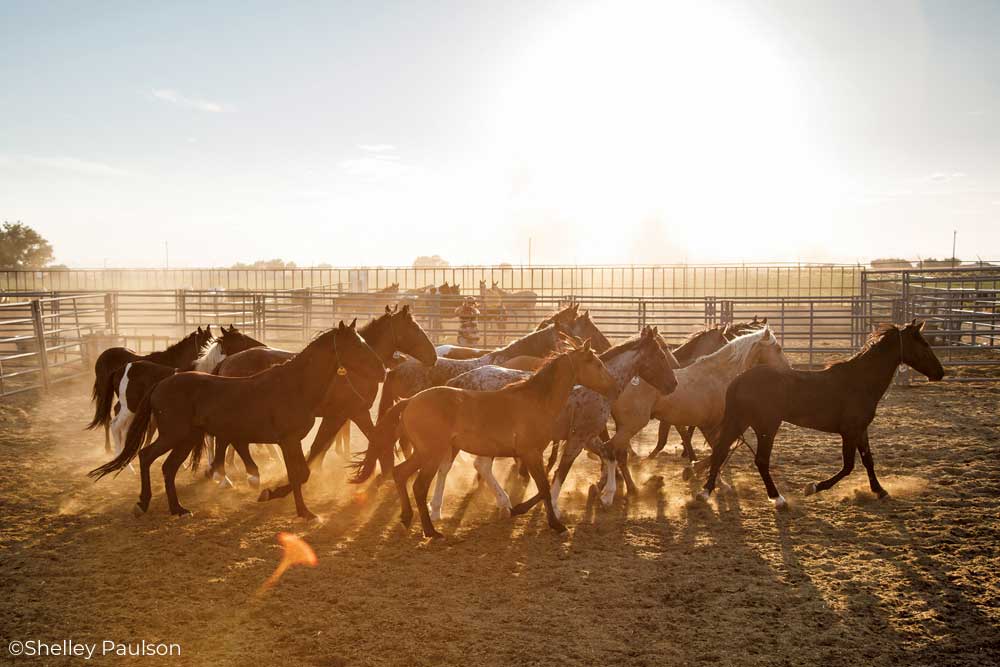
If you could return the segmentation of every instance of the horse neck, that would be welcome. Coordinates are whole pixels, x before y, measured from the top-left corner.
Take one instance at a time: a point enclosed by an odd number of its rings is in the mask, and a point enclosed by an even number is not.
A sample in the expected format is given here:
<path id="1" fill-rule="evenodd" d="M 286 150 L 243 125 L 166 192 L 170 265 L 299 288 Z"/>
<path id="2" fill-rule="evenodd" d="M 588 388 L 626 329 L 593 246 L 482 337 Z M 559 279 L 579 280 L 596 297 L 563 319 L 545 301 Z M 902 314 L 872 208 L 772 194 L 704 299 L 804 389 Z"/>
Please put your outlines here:
<path id="1" fill-rule="evenodd" d="M 637 350 L 629 350 L 615 355 L 609 361 L 602 358 L 609 373 L 615 380 L 620 393 L 624 390 L 626 386 L 636 374 L 636 368 L 642 355 Z"/>
<path id="2" fill-rule="evenodd" d="M 552 341 L 553 332 L 547 328 L 532 333 L 517 340 L 503 348 L 487 355 L 490 359 L 487 363 L 494 363 L 511 359 L 517 356 L 530 356 L 543 357 L 553 350 Z"/>
<path id="3" fill-rule="evenodd" d="M 387 360 L 391 359 L 397 350 L 395 338 L 389 316 L 376 318 L 360 329 L 359 334 L 376 354 L 385 366 Z"/>
<path id="4" fill-rule="evenodd" d="M 335 354 L 329 346 L 331 341 L 322 336 L 309 345 L 301 352 L 282 365 L 275 367 L 275 373 L 278 377 L 291 380 L 283 385 L 288 391 L 299 393 L 303 399 L 303 404 L 311 407 L 319 403 L 323 398 L 332 382 L 336 364 Z"/>
<path id="5" fill-rule="evenodd" d="M 197 352 L 193 338 L 186 338 L 163 351 L 154 352 L 146 356 L 146 360 L 165 365 L 172 366 L 179 369 L 186 370 L 192 366 L 197 358 Z"/>
<path id="6" fill-rule="evenodd" d="M 531 396 L 532 402 L 542 406 L 544 413 L 554 419 L 563 406 L 574 386 L 576 379 L 576 374 L 572 368 L 571 361 L 568 356 L 564 355 L 549 363 L 534 374 L 520 386 L 520 391 Z"/>
<path id="7" fill-rule="evenodd" d="M 209 346 L 199 358 L 195 361 L 193 366 L 194 370 L 204 372 L 211 373 L 216 366 L 227 356 L 222 353 L 222 345 L 221 340 L 216 338 Z"/>
<path id="8" fill-rule="evenodd" d="M 869 389 L 877 393 L 877 397 L 881 397 L 888 388 L 901 361 L 899 346 L 901 342 L 898 334 L 889 333 L 862 353 L 840 365 L 850 374 L 860 376 L 862 390 Z"/>
<path id="9" fill-rule="evenodd" d="M 755 341 L 747 339 L 737 339 L 728 343 L 712 354 L 698 358 L 695 362 L 687 367 L 694 374 L 707 373 L 724 379 L 727 384 L 739 374 L 746 370 L 746 362 L 749 356 L 748 352 L 741 349 L 743 345 L 752 345 Z"/>

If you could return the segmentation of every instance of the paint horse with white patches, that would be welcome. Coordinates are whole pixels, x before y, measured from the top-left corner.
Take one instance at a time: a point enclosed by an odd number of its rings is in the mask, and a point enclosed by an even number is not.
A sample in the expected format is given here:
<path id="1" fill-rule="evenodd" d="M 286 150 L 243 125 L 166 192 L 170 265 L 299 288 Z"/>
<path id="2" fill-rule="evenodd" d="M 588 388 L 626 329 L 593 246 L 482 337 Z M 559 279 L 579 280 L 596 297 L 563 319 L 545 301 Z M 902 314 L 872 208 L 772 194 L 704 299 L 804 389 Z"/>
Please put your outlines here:
<path id="1" fill-rule="evenodd" d="M 231 442 L 276 443 L 280 445 L 293 490 L 298 517 L 315 519 L 304 503 L 301 487 L 310 475 L 302 453 L 301 440 L 312 428 L 318 406 L 334 385 L 350 383 L 354 376 L 368 377 L 384 375 L 382 361 L 357 333 L 354 327 L 340 322 L 339 326 L 318 336 L 303 351 L 287 362 L 246 378 L 233 378 L 196 372 L 177 373 L 162 380 L 140 403 L 121 454 L 113 460 L 90 472 L 91 476 L 99 478 L 122 469 L 137 455 L 140 459 L 141 490 L 135 513 L 146 513 L 151 499 L 150 467 L 157 458 L 170 453 L 162 466 L 170 512 L 175 515 L 190 514 L 178 501 L 174 478 L 182 463 L 191 455 L 193 467 L 197 466 L 208 433 Z M 157 439 L 143 448 L 148 423 L 155 417 L 159 433 Z"/>
<path id="2" fill-rule="evenodd" d="M 602 459 L 606 474 L 610 473 L 611 484 L 606 485 L 602 501 L 607 507 L 614 500 L 616 460 L 611 451 L 603 445 L 601 436 L 610 415 L 612 403 L 607 397 L 582 386 L 575 386 L 555 422 L 551 438 L 553 442 L 565 441 L 559 466 L 552 480 L 551 497 L 556 517 L 560 516 L 558 504 L 559 492 L 575 460 L 585 448 Z M 655 329 L 646 327 L 639 336 L 605 351 L 600 358 L 617 384 L 619 395 L 633 378 L 640 377 L 665 394 L 672 392 L 676 385 L 673 369 L 677 361 L 657 343 Z M 509 384 L 526 379 L 531 373 L 488 366 L 465 373 L 450 381 L 447 386 L 473 390 L 497 390 Z M 515 514 L 524 513 L 542 499 L 539 494 L 513 509 L 506 492 L 492 474 L 493 458 L 477 456 L 474 466 L 493 490 L 500 510 Z M 431 519 L 439 519 L 446 477 L 451 465 L 450 460 L 442 464 L 437 476 L 435 493 L 431 503 Z"/>
<path id="3" fill-rule="evenodd" d="M 125 347 L 114 347 L 104 350 L 95 362 L 95 379 L 92 392 L 92 400 L 95 404 L 95 415 L 87 427 L 91 430 L 103 425 L 105 432 L 105 450 L 111 452 L 110 426 L 113 417 L 112 413 L 115 395 L 118 385 L 112 375 L 128 363 L 138 361 L 149 361 L 177 369 L 186 370 L 190 369 L 203 347 L 213 339 L 210 325 L 203 330 L 200 326 L 186 337 L 164 350 L 153 352 L 147 355 L 140 355 Z"/>
<path id="4" fill-rule="evenodd" d="M 376 463 L 391 458 L 394 442 L 404 433 L 413 444 L 413 455 L 395 468 L 393 474 L 402 506 L 401 521 L 408 527 L 413 518 L 407 487 L 408 478 L 417 473 L 413 488 L 425 537 L 443 537 L 435 528 L 429 514 L 427 495 L 430 483 L 441 467 L 458 450 L 485 457 L 517 457 L 525 463 L 546 505 L 549 526 L 560 533 L 566 530 L 554 510 L 541 454 L 551 439 L 554 424 L 573 388 L 578 383 L 612 398 L 617 394 L 617 384 L 598 357 L 591 350 L 588 342 L 581 347 L 555 356 L 533 376 L 497 391 L 473 391 L 444 386 L 430 388 L 397 404 L 380 419 L 371 442 L 351 481 L 360 484 L 373 474 Z"/>
<path id="5" fill-rule="evenodd" d="M 128 428 L 134 417 L 134 409 L 145 395 L 161 380 L 179 371 L 177 368 L 144 360 L 128 363 L 112 374 L 112 382 L 119 400 L 110 429 L 115 442 L 114 455 L 120 454 Z M 225 358 L 251 348 L 262 347 L 263 343 L 237 330 L 235 326 L 231 325 L 229 329 L 222 327 L 222 335 L 207 342 L 189 370 L 211 373 Z"/>
<path id="6" fill-rule="evenodd" d="M 757 437 L 755 463 L 770 498 L 778 510 L 788 506 L 771 478 L 769 463 L 775 435 L 783 422 L 842 436 L 843 468 L 831 478 L 805 486 L 805 495 L 827 490 L 852 472 L 858 451 L 867 472 L 871 491 L 881 498 L 889 496 L 876 477 L 868 432 L 879 402 L 889 386 L 899 366 L 905 364 L 936 382 L 944 377 L 944 369 L 922 334 L 923 324 L 914 320 L 905 326 L 887 325 L 872 333 L 861 351 L 849 359 L 831 364 L 823 370 L 813 371 L 764 366 L 753 368 L 734 380 L 726 392 L 724 416 L 719 437 L 713 444 L 710 473 L 699 498 L 707 499 L 715 487 L 720 469 L 727 458 L 734 442 L 750 427 Z"/>
<path id="7" fill-rule="evenodd" d="M 611 410 L 617 428 L 609 444 L 618 455 L 620 464 L 626 459 L 631 438 L 644 428 L 652 418 L 658 418 L 672 424 L 698 426 L 710 444 L 716 442 L 725 407 L 725 395 L 727 387 L 737 376 L 759 363 L 786 369 L 789 364 L 776 338 L 767 326 L 760 330 L 734 339 L 712 354 L 699 358 L 689 366 L 676 370 L 677 388 L 669 395 L 664 395 L 644 381 L 627 386 L 622 397 Z M 630 495 L 637 491 L 626 466 L 620 465 Z"/>

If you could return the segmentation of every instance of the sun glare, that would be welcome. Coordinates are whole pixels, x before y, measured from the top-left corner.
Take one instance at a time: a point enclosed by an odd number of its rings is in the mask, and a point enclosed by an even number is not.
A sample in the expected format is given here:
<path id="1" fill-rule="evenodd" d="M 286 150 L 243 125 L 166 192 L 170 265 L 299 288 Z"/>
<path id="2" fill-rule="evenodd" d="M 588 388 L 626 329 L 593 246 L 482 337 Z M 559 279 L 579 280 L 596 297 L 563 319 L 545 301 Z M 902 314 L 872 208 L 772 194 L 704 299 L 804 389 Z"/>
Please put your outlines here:
<path id="1" fill-rule="evenodd" d="M 748 17 L 730 14 L 705 4 L 640 3 L 627 13 L 618 2 L 585 11 L 526 50 L 513 70 L 498 117 L 498 149 L 517 172 L 516 206 L 535 211 L 557 210 L 580 231 L 583 245 L 611 227 L 635 235 L 649 228 L 648 219 L 656 220 L 674 258 L 795 256 L 805 234 L 796 231 L 801 206 L 817 197 L 827 181 L 817 154 L 823 153 L 805 121 L 804 95 L 788 56 L 777 51 Z M 637 261 L 634 245 L 604 248 L 598 260 Z M 580 248 L 579 255 L 593 257 L 593 251 Z M 774 234 L 760 234 L 762 223 Z M 815 225 L 808 234 L 816 242 Z"/>

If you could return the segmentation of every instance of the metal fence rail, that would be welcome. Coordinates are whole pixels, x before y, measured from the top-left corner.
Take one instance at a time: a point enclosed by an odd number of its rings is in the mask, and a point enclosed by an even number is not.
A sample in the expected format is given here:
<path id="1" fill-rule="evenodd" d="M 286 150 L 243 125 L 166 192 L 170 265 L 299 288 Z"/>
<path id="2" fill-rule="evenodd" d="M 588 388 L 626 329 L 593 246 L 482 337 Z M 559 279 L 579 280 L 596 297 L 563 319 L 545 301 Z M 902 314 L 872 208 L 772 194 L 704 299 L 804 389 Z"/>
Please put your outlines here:
<path id="1" fill-rule="evenodd" d="M 0 291 L 88 291 L 168 289 L 269 291 L 310 288 L 354 292 L 370 292 L 397 285 L 402 292 L 430 285 L 459 285 L 463 294 L 479 295 L 481 281 L 486 289 L 495 285 L 506 291 L 531 291 L 540 296 L 566 295 L 652 297 L 658 296 L 695 297 L 717 295 L 742 296 L 852 296 L 858 293 L 862 268 L 853 265 L 794 263 L 790 264 L 543 266 L 496 265 L 492 266 L 304 268 L 286 269 L 116 269 L 12 270 L 0 272 Z"/>

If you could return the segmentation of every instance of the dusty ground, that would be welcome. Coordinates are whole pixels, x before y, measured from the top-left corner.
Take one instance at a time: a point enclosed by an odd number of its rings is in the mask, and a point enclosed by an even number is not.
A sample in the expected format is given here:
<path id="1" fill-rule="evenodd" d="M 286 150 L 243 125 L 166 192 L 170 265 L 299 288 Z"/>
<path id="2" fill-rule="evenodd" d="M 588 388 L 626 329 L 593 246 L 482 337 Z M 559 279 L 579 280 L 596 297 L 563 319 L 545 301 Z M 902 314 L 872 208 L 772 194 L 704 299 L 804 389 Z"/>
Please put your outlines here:
<path id="1" fill-rule="evenodd" d="M 880 502 L 870 494 L 861 468 L 831 493 L 804 499 L 799 489 L 839 468 L 838 439 L 785 426 L 776 447 L 774 470 L 792 510 L 776 515 L 745 452 L 735 456 L 731 474 L 737 494 L 704 505 L 687 502 L 693 488 L 682 482 L 676 451 L 638 469 L 647 484 L 642 499 L 601 512 L 587 507 L 585 488 L 597 471 L 592 461 L 580 462 L 563 497 L 570 532 L 561 538 L 548 530 L 540 507 L 524 518 L 498 521 L 488 492 L 477 490 L 467 462 L 453 472 L 441 528 L 449 538 L 431 543 L 397 525 L 398 500 L 388 486 L 357 496 L 333 460 L 307 487 L 307 500 L 326 522 L 308 526 L 294 519 L 291 500 L 259 505 L 237 469 L 237 489 L 226 492 L 181 473 L 179 492 L 195 518 L 177 520 L 168 516 L 157 465 L 151 513 L 138 520 L 131 515 L 139 484 L 130 473 L 94 484 L 84 474 L 104 460 L 101 435 L 79 430 L 90 411 L 86 384 L 72 382 L 41 401 L 25 396 L 0 405 L 0 583 L 0 665 L 13 662 L 5 647 L 11 639 L 179 642 L 180 660 L 105 658 L 96 664 L 287 665 L 593 665 L 989 665 L 1000 660 L 1000 386 L 928 385 L 890 391 L 871 432 L 877 464 L 892 499 Z M 269 595 L 254 596 L 281 556 L 275 538 L 282 529 L 298 532 L 316 548 L 319 566 L 291 570 Z M 82 664 L 80 659 L 21 658 L 18 665 Z M 264 481 L 277 482 L 281 468 L 267 463 Z M 649 427 L 638 449 L 648 451 L 656 429 Z"/>

